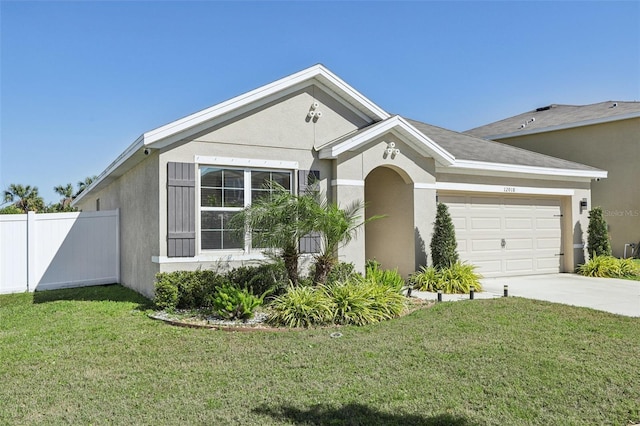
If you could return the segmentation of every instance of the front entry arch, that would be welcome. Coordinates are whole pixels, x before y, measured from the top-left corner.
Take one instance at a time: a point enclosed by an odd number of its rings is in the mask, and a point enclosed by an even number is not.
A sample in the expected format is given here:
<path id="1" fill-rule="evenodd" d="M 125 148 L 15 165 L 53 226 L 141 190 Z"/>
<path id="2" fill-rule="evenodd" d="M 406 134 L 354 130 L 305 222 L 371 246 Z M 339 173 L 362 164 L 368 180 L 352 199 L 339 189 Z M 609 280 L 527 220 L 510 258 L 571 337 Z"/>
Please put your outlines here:
<path id="1" fill-rule="evenodd" d="M 384 215 L 384 218 L 370 222 L 365 225 L 365 251 L 366 259 L 374 259 L 382 264 L 384 269 L 396 269 L 405 278 L 415 270 L 414 215 L 413 184 L 405 182 L 398 172 L 388 167 L 377 167 L 369 173 L 365 180 L 365 217 L 369 218 L 376 215 Z"/>

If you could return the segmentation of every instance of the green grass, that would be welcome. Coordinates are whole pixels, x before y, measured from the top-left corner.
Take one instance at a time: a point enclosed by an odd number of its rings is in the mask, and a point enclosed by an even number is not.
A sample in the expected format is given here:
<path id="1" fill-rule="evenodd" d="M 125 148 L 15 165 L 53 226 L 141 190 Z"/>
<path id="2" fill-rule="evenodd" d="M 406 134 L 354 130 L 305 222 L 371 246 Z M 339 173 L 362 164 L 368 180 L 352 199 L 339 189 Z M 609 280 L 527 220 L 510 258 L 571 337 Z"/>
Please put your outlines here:
<path id="1" fill-rule="evenodd" d="M 147 301 L 121 286 L 98 287 L 0 296 L 0 424 L 189 424 L 218 425 L 236 424 L 431 425 L 543 425 L 626 424 L 640 421 L 640 356 L 640 320 L 590 310 L 516 298 L 443 303 L 394 320 L 364 327 L 341 327 L 342 338 L 331 338 L 332 328 L 282 332 L 235 333 L 175 327 L 147 318 Z"/>

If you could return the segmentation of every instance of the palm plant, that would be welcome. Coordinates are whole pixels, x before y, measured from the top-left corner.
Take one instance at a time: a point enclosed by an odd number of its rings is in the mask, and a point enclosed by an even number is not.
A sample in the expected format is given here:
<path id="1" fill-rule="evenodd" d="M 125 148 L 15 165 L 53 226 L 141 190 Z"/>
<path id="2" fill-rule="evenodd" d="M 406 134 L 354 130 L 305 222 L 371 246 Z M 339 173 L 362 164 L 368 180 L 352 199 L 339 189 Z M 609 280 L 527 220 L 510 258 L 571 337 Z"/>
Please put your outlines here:
<path id="1" fill-rule="evenodd" d="M 32 187 L 29 185 L 24 186 L 19 184 L 10 184 L 4 194 L 4 202 L 15 202 L 16 207 L 17 207 L 25 213 L 29 211 L 36 211 L 45 209 L 44 200 L 39 196 L 37 187 Z"/>
<path id="2" fill-rule="evenodd" d="M 75 195 L 76 196 L 78 195 L 86 189 L 90 184 L 98 178 L 95 174 L 94 176 L 90 176 L 86 177 L 83 181 L 78 181 L 77 186 L 78 186 L 78 190 Z"/>
<path id="3" fill-rule="evenodd" d="M 360 226 L 367 222 L 378 218 L 377 216 L 365 220 L 361 220 L 364 209 L 364 203 L 360 201 L 355 201 L 343 209 L 336 204 L 327 202 L 320 194 L 315 194 L 316 202 L 314 206 L 314 211 L 311 217 L 311 229 L 320 233 L 322 237 L 322 244 L 320 253 L 315 256 L 315 262 L 314 283 L 318 284 L 322 284 L 326 283 L 327 277 L 330 272 L 338 262 L 338 258 L 337 253 L 339 248 L 351 242 L 355 237 Z"/>
<path id="4" fill-rule="evenodd" d="M 54 191 L 59 194 L 62 198 L 58 206 L 58 211 L 63 211 L 70 210 L 70 205 L 73 199 L 74 194 L 74 190 L 72 185 L 73 184 L 69 183 L 64 186 L 60 185 L 54 187 Z"/>
<path id="5" fill-rule="evenodd" d="M 270 196 L 259 199 L 232 218 L 232 227 L 236 228 L 243 238 L 245 229 L 252 232 L 252 243 L 254 247 L 261 247 L 279 250 L 278 256 L 282 258 L 286 268 L 288 277 L 293 285 L 297 285 L 299 280 L 298 272 L 299 256 L 299 239 L 311 231 L 310 225 L 309 214 L 313 211 L 314 199 L 311 194 L 296 195 L 292 194 L 286 189 L 274 182 L 267 184 L 271 190 Z"/>

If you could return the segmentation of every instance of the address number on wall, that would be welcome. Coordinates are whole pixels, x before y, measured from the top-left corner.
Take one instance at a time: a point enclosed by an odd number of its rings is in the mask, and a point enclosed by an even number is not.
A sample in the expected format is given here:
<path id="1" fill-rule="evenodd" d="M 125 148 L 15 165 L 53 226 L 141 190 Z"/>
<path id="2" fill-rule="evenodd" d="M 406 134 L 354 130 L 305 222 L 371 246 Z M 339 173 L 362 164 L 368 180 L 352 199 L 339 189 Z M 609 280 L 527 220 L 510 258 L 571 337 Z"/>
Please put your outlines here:
<path id="1" fill-rule="evenodd" d="M 514 187 L 504 187 L 504 192 L 507 193 L 514 193 L 516 192 L 516 188 Z"/>

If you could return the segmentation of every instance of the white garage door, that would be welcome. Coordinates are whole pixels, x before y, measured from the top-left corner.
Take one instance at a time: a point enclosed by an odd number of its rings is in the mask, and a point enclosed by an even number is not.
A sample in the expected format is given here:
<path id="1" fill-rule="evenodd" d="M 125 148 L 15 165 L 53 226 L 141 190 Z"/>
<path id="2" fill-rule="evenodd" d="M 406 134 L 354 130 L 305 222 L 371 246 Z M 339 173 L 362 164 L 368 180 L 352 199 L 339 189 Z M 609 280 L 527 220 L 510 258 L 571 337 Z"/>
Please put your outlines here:
<path id="1" fill-rule="evenodd" d="M 561 217 L 560 200 L 551 198 L 524 198 L 504 196 L 441 194 L 438 199 L 448 205 L 455 228 L 459 254 L 461 259 L 477 266 L 479 273 L 486 277 L 499 276 L 556 273 L 560 272 L 561 256 Z"/>

